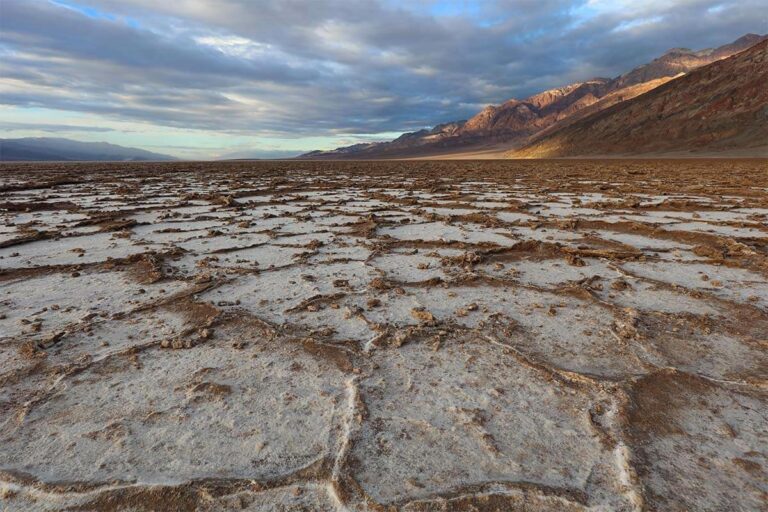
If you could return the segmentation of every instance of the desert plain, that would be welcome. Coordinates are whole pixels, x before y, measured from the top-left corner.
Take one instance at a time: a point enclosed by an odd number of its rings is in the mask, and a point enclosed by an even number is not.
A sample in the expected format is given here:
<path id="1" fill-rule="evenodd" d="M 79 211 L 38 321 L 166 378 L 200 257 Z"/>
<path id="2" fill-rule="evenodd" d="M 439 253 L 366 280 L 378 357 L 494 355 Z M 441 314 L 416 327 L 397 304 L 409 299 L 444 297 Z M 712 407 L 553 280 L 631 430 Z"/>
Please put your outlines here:
<path id="1" fill-rule="evenodd" d="M 768 167 L 765 160 L 681 160 L 647 160 L 133 163 L 107 164 L 5 164 L 0 172 L 0 510 L 15 511 L 391 511 L 750 511 L 765 510 L 768 497 Z"/>

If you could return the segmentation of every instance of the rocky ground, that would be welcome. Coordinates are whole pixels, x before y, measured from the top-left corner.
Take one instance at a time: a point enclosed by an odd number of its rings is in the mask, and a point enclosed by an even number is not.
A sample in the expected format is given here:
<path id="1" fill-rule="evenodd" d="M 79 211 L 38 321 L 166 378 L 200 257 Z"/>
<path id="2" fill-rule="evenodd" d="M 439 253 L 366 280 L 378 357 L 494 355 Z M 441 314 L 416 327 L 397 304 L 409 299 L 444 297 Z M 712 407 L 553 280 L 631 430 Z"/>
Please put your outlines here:
<path id="1" fill-rule="evenodd" d="M 768 491 L 768 180 L 765 161 L 692 161 L 416 162 L 5 165 L 0 172 L 0 510 L 159 511 L 300 510 L 765 511 Z"/>

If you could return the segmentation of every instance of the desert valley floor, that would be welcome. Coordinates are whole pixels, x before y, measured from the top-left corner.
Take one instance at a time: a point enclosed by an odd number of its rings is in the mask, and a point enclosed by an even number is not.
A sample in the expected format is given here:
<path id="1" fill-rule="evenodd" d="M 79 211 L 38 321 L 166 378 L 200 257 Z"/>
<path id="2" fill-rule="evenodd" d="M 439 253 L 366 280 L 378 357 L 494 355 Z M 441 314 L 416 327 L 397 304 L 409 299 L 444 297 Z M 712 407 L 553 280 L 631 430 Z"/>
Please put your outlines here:
<path id="1" fill-rule="evenodd" d="M 0 172 L 0 510 L 15 511 L 294 511 L 390 510 L 569 511 L 765 511 L 768 498 L 768 172 L 765 160 L 412 162 L 260 162 L 144 164 L 8 164 Z"/>

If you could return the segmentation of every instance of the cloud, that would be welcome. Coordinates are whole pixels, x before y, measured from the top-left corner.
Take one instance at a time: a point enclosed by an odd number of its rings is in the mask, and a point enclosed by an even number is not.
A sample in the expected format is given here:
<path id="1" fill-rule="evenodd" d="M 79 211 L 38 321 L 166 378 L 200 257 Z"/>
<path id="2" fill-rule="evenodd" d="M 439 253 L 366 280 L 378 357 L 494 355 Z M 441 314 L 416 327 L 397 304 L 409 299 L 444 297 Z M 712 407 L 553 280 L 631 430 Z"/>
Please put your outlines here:
<path id="1" fill-rule="evenodd" d="M 30 109 L 43 108 L 99 115 L 107 119 L 257 137 L 286 138 L 403 131 L 470 116 L 480 107 L 596 75 L 614 76 L 675 46 L 700 48 L 724 44 L 747 32 L 758 32 L 766 26 L 763 0 L 695 0 L 632 2 L 625 0 L 498 0 L 485 2 L 369 0 L 174 0 L 113 0 L 43 1 L 4 0 L 0 20 L 0 104 Z"/>
<path id="2" fill-rule="evenodd" d="M 66 124 L 44 123 L 28 123 L 4 121 L 0 121 L 0 130 L 11 131 L 9 132 L 20 131 L 38 131 L 56 133 L 68 132 L 73 133 L 85 132 L 100 133 L 111 132 L 115 130 L 109 127 L 89 126 L 85 126 Z"/>

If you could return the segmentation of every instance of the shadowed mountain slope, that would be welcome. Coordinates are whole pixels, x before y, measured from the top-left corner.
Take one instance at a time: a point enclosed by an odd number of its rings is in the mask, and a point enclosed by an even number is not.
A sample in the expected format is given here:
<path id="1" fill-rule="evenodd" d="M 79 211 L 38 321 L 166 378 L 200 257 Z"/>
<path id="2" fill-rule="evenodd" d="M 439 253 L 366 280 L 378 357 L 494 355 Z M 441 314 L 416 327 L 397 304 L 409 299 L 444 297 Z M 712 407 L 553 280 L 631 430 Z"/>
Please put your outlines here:
<path id="1" fill-rule="evenodd" d="M 83 142 L 61 138 L 22 138 L 18 139 L 0 139 L 0 161 L 166 161 L 177 160 L 171 156 L 147 151 L 140 149 L 120 146 L 103 142 Z"/>
<path id="2" fill-rule="evenodd" d="M 510 153 L 514 157 L 541 158 L 582 156 L 681 153 L 745 152 L 755 156 L 768 156 L 768 45 L 768 41 L 764 41 L 745 51 L 696 70 L 633 99 L 615 105 L 541 137 L 536 137 L 526 148 Z"/>

